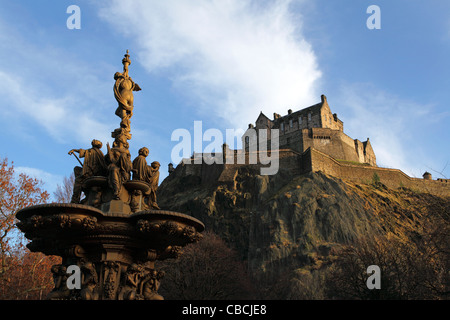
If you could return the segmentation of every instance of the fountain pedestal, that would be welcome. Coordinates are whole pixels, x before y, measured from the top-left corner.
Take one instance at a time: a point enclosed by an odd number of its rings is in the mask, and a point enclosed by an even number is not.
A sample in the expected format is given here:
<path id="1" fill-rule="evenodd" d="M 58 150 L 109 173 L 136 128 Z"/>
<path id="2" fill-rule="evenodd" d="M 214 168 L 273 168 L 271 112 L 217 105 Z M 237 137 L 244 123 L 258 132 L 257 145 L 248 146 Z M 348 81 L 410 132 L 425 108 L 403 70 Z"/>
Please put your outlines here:
<path id="1" fill-rule="evenodd" d="M 108 214 L 91 206 L 76 204 L 46 204 L 28 207 L 19 211 L 16 215 L 20 221 L 17 225 L 31 241 L 28 246 L 31 251 L 38 251 L 48 255 L 62 256 L 62 263 L 52 268 L 55 286 L 48 299 L 163 299 L 157 292 L 163 273 L 154 269 L 155 261 L 177 257 L 184 245 L 198 241 L 202 237 L 201 233 L 205 226 L 195 218 L 176 212 L 160 210 L 147 210 L 129 214 Z M 70 289 L 71 285 L 68 280 L 72 273 L 71 266 L 76 266 L 80 272 L 79 287 Z"/>

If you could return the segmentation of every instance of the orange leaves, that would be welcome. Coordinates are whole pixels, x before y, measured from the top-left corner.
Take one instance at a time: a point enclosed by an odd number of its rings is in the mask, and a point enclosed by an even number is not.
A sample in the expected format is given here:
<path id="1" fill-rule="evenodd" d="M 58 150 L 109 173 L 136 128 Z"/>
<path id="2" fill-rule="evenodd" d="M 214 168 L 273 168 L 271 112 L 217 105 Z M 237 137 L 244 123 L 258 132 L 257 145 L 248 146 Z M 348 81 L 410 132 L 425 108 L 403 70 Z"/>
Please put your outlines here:
<path id="1" fill-rule="evenodd" d="M 0 299 L 5 300 L 44 299 L 53 287 L 53 282 L 52 275 L 50 271 L 52 265 L 60 263 L 61 258 L 53 256 L 46 256 L 41 253 L 32 253 L 26 250 L 21 253 L 17 252 L 7 257 L 6 261 L 7 267 L 5 274 L 0 275 Z"/>
<path id="2" fill-rule="evenodd" d="M 17 176 L 15 175 L 13 163 L 8 164 L 8 159 L 6 158 L 0 160 L 0 209 L 1 213 L 4 218 L 14 215 L 16 211 L 24 207 L 40 203 L 44 203 L 48 200 L 49 196 L 48 192 L 42 189 L 41 186 L 42 182 L 34 178 L 32 178 L 23 173 L 22 173 Z"/>
<path id="3" fill-rule="evenodd" d="M 15 213 L 19 210 L 25 207 L 46 202 L 49 198 L 48 192 L 42 189 L 42 182 L 23 173 L 19 174 L 15 174 L 13 163 L 9 164 L 8 158 L 0 159 L 0 257 L 1 261 L 0 270 L 0 299 L 19 299 L 40 298 L 45 290 L 50 289 L 51 281 L 49 270 L 55 258 L 47 257 L 41 254 L 31 253 L 25 249 L 18 236 L 14 233 L 16 220 Z"/>

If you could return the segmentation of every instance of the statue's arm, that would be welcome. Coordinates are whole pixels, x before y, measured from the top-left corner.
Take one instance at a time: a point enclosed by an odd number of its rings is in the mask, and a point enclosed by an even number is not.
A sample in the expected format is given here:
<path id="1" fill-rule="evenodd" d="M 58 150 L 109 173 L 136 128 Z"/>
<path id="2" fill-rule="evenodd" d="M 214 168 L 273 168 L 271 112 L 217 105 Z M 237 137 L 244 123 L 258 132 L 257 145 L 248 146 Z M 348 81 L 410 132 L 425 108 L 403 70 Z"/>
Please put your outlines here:
<path id="1" fill-rule="evenodd" d="M 132 87 L 133 91 L 140 91 L 141 90 L 140 86 L 136 83 L 133 82 L 133 89 Z"/>
<path id="2" fill-rule="evenodd" d="M 68 154 L 71 155 L 75 152 L 80 153 L 80 150 L 82 149 L 73 149 L 69 151 Z"/>

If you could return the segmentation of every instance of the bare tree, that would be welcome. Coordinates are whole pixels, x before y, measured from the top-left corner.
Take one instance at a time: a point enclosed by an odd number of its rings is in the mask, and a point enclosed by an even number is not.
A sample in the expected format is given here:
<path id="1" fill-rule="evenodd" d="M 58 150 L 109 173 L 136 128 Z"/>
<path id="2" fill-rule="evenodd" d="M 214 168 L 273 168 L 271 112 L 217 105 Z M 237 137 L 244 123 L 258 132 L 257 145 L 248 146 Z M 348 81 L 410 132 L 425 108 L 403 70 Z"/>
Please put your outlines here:
<path id="1" fill-rule="evenodd" d="M 163 262 L 157 267 L 166 273 L 162 281 L 160 292 L 166 299 L 188 300 L 241 299 L 250 299 L 255 298 L 255 292 L 251 284 L 242 262 L 235 251 L 227 247 L 224 241 L 214 234 L 206 231 L 204 238 L 198 243 L 186 246 L 183 253 L 177 260 L 166 263 Z"/>
<path id="2" fill-rule="evenodd" d="M 64 177 L 62 185 L 58 184 L 57 187 L 56 191 L 54 193 L 55 201 L 59 203 L 70 203 L 71 201 L 73 190 L 73 189 L 75 178 L 73 171 L 69 177 Z"/>
<path id="3" fill-rule="evenodd" d="M 327 291 L 330 298 L 347 299 L 379 299 L 383 300 L 392 299 L 447 299 L 449 294 L 448 287 L 449 282 L 448 265 L 449 256 L 432 245 L 432 242 L 428 235 L 420 236 L 420 243 L 405 241 L 392 237 L 382 237 L 372 240 L 365 240 L 343 248 L 334 254 L 340 257 L 333 266 L 326 282 Z M 371 265 L 378 265 L 381 271 L 381 290 L 369 290 L 365 284 L 368 278 L 367 269 Z"/>

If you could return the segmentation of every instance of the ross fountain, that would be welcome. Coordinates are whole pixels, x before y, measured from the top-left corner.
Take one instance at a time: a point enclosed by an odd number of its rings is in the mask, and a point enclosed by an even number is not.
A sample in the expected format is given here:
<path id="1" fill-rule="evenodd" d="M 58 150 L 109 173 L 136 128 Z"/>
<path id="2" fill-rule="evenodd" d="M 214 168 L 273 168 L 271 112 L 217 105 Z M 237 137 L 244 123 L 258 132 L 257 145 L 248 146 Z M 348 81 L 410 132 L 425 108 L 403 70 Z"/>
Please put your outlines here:
<path id="1" fill-rule="evenodd" d="M 146 147 L 141 148 L 137 157 L 132 162 L 129 150 L 129 141 L 132 136 L 130 130 L 130 120 L 133 114 L 133 91 L 142 90 L 128 75 L 128 68 L 131 63 L 128 49 L 122 61 L 123 73 L 115 72 L 114 96 L 118 103 L 115 113 L 121 119 L 120 126 L 110 134 L 114 139 L 111 148 L 107 142 L 107 152 L 105 156 L 101 151 L 102 143 L 94 138 L 91 149 L 71 149 L 68 155 L 75 155 L 81 166 L 74 167 L 75 179 L 71 203 L 54 203 L 31 206 L 20 210 L 16 213 L 18 227 L 30 241 L 27 246 L 32 251 L 62 257 L 62 263 L 51 267 L 55 286 L 49 294 L 48 299 L 123 300 L 163 300 L 162 296 L 157 293 L 163 275 L 162 271 L 155 270 L 155 261 L 178 257 L 183 246 L 199 241 L 202 237 L 204 226 L 202 222 L 190 216 L 176 212 L 161 210 L 157 204 L 156 193 L 159 181 L 159 163 L 155 160 L 148 166 L 146 158 L 149 153 Z"/>

